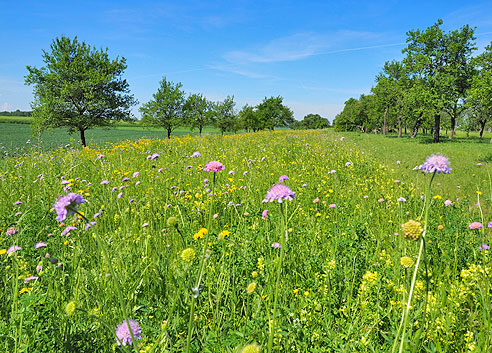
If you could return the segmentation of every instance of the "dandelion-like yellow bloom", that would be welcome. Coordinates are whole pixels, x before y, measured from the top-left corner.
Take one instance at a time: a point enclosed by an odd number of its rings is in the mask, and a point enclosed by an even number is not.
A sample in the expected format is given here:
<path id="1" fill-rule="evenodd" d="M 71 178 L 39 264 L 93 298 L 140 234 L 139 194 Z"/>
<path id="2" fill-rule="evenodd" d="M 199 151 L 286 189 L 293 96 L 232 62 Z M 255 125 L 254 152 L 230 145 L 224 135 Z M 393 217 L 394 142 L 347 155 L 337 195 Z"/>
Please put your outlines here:
<path id="1" fill-rule="evenodd" d="M 72 316 L 76 309 L 76 305 L 74 301 L 70 301 L 65 307 L 65 311 L 68 316 Z"/>
<path id="2" fill-rule="evenodd" d="M 251 344 L 246 346 L 242 349 L 241 353 L 259 353 L 261 348 L 257 345 L 255 344 Z"/>
<path id="3" fill-rule="evenodd" d="M 194 249 L 192 248 L 187 248 L 182 251 L 181 256 L 182 260 L 186 262 L 191 262 L 195 259 L 196 255 L 196 253 Z"/>
<path id="4" fill-rule="evenodd" d="M 414 260 L 407 256 L 405 256 L 400 259 L 400 263 L 403 268 L 409 268 L 413 266 L 414 264 Z"/>
<path id="5" fill-rule="evenodd" d="M 251 274 L 252 277 L 255 278 L 258 276 L 258 272 L 257 271 L 253 271 Z"/>
<path id="6" fill-rule="evenodd" d="M 421 228 L 421 223 L 413 220 L 409 220 L 401 226 L 401 227 L 403 231 L 403 236 L 408 239 L 417 241 L 420 237 L 423 231 L 422 226 Z"/>
<path id="7" fill-rule="evenodd" d="M 252 294 L 255 291 L 257 284 L 256 282 L 254 282 L 250 283 L 247 287 L 247 292 L 248 294 Z"/>

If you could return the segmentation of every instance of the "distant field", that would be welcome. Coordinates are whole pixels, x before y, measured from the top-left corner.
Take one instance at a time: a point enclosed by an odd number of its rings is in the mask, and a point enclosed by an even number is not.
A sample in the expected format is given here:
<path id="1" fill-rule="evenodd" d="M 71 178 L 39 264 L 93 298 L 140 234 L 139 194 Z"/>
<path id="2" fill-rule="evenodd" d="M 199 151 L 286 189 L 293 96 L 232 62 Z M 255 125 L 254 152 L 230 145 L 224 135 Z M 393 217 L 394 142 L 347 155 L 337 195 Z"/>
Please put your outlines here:
<path id="1" fill-rule="evenodd" d="M 70 135 L 65 128 L 54 129 L 50 131 L 43 132 L 40 136 L 32 136 L 29 118 L 17 117 L 7 117 L 10 122 L 3 122 L 5 117 L 0 117 L 0 134 L 0 142 L 8 151 L 13 151 L 27 147 L 34 144 L 38 145 L 44 149 L 52 149 L 69 144 L 76 147 L 80 146 L 80 136 L 77 134 Z M 118 126 L 110 129 L 104 128 L 97 128 L 86 131 L 87 144 L 90 146 L 98 146 L 108 142 L 115 142 L 122 141 L 127 139 L 134 140 L 141 138 L 167 138 L 167 132 L 163 129 L 151 128 L 147 128 L 136 125 L 124 124 L 119 124 Z M 192 136 L 198 135 L 198 130 L 192 131 L 187 128 L 178 128 L 173 132 L 173 136 L 191 135 Z M 215 134 L 220 133 L 215 128 L 205 128 L 202 134 Z"/>

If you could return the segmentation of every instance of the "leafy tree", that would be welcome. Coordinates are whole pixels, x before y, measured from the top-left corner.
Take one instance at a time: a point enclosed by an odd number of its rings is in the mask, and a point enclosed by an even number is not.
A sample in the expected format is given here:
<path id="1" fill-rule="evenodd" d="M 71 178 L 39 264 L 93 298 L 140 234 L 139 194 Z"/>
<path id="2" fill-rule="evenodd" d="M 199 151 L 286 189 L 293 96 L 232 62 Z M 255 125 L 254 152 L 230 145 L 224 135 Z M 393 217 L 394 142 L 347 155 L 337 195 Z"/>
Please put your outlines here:
<path id="1" fill-rule="evenodd" d="M 228 96 L 223 102 L 219 102 L 215 103 L 213 107 L 214 121 L 214 125 L 220 130 L 222 135 L 227 131 L 238 131 L 237 119 L 238 120 L 234 112 L 234 108 L 235 104 L 234 100 L 234 96 Z"/>
<path id="2" fill-rule="evenodd" d="M 330 127 L 330 124 L 327 118 L 322 117 L 318 114 L 307 114 L 303 119 L 301 123 L 306 129 L 321 129 Z"/>
<path id="3" fill-rule="evenodd" d="M 190 94 L 186 100 L 183 107 L 183 113 L 186 123 L 190 125 L 192 130 L 198 127 L 200 136 L 201 136 L 204 126 L 205 126 L 211 123 L 211 105 L 203 95 L 199 94 Z"/>
<path id="4" fill-rule="evenodd" d="M 247 104 L 239 111 L 238 115 L 242 125 L 246 131 L 252 130 L 254 132 L 261 130 L 263 127 L 260 114 L 257 112 L 255 107 L 254 107 Z"/>
<path id="5" fill-rule="evenodd" d="M 470 58 L 472 52 L 475 48 L 474 43 L 473 30 L 467 25 L 462 27 L 460 31 L 444 32 L 441 28 L 442 20 L 438 20 L 435 24 L 423 31 L 417 30 L 407 32 L 407 40 L 408 46 L 403 51 L 406 55 L 404 62 L 412 76 L 423 80 L 426 90 L 431 93 L 432 99 L 434 122 L 434 142 L 439 142 L 441 112 L 454 103 L 462 90 L 457 88 L 462 80 L 466 81 L 458 72 Z"/>
<path id="6" fill-rule="evenodd" d="M 492 116 L 492 43 L 485 48 L 485 51 L 474 60 L 477 66 L 477 70 L 472 79 L 472 83 L 470 88 L 468 91 L 468 96 L 466 101 L 466 105 L 469 109 L 469 113 L 468 117 L 472 119 L 478 123 L 480 128 L 479 135 L 482 138 L 485 126 Z"/>
<path id="7" fill-rule="evenodd" d="M 27 66 L 28 74 L 25 80 L 26 84 L 35 86 L 33 93 L 35 98 L 32 104 L 35 130 L 42 131 L 49 128 L 66 127 L 70 133 L 79 131 L 82 145 L 86 147 L 85 131 L 91 128 L 99 126 L 110 126 L 113 120 L 132 120 L 130 108 L 138 102 L 129 93 L 129 86 L 126 80 L 120 78 L 127 66 L 125 58 L 117 58 L 112 60 L 108 57 L 107 50 L 97 50 L 84 42 L 79 42 L 76 36 L 73 40 L 67 37 L 63 36 L 54 40 L 50 47 L 51 51 L 43 51 L 43 60 L 46 66 L 39 68 Z"/>
<path id="8" fill-rule="evenodd" d="M 182 84 L 180 83 L 175 84 L 172 82 L 166 80 L 164 76 L 157 91 L 157 92 L 153 94 L 153 99 L 144 104 L 140 109 L 142 116 L 142 124 L 150 126 L 161 127 L 166 128 L 168 140 L 171 136 L 171 134 L 175 129 L 175 128 L 184 124 L 183 113 L 184 97 L 185 93 L 181 90 Z"/>
<path id="9" fill-rule="evenodd" d="M 262 122 L 263 128 L 266 128 L 272 130 L 276 127 L 281 127 L 288 126 L 294 122 L 293 112 L 286 106 L 282 104 L 283 100 L 281 96 L 276 97 L 264 98 L 263 102 L 257 106 L 257 112 Z"/>

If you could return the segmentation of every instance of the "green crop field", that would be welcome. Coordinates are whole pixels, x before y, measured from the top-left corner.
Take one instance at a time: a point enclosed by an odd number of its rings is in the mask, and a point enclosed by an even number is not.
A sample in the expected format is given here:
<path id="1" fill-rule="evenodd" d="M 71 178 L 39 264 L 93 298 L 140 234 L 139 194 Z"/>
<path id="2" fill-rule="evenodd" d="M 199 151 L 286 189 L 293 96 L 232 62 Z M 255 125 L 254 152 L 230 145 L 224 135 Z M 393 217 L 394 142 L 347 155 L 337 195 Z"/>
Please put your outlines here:
<path id="1" fill-rule="evenodd" d="M 1 138 L 9 137 L 13 149 L 16 131 L 24 153 L 0 158 L 0 327 L 0 350 L 10 352 L 240 352 L 247 344 L 252 352 L 319 352 L 489 352 L 492 348 L 491 231 L 492 187 L 490 172 L 492 150 L 488 140 L 459 135 L 455 141 L 429 145 L 425 137 L 414 140 L 389 136 L 323 131 L 276 131 L 223 136 L 215 134 L 199 137 L 157 138 L 158 130 L 150 139 L 126 140 L 146 131 L 125 127 L 109 130 L 90 130 L 89 147 L 82 149 L 59 130 L 41 137 L 45 149 L 25 147 L 26 131 L 17 124 L 0 124 Z M 135 339 L 123 346 L 117 337 L 129 337 L 129 324 Z"/>

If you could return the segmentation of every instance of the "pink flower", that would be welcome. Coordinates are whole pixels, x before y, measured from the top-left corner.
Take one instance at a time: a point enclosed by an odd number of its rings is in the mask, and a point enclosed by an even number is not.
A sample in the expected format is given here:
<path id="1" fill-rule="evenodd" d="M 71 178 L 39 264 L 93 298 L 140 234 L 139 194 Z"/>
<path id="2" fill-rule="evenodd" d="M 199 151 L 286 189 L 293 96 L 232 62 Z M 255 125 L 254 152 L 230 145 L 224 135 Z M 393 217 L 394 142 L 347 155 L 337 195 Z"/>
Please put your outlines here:
<path id="1" fill-rule="evenodd" d="M 444 204 L 446 207 L 452 205 L 453 204 L 452 201 L 448 199 L 448 200 L 445 201 Z"/>
<path id="2" fill-rule="evenodd" d="M 267 209 L 263 211 L 262 214 L 262 218 L 265 219 L 266 219 L 267 216 L 269 212 L 269 210 Z"/>
<path id="3" fill-rule="evenodd" d="M 284 175 L 281 175 L 279 178 L 279 182 L 283 182 L 285 180 L 289 180 L 288 176 Z"/>
<path id="4" fill-rule="evenodd" d="M 207 163 L 205 168 L 203 169 L 206 171 L 211 171 L 215 173 L 216 172 L 221 171 L 225 169 L 224 165 L 217 161 L 212 161 L 208 163 Z"/>
<path id="5" fill-rule="evenodd" d="M 46 247 L 47 245 L 47 244 L 43 242 L 39 242 L 35 244 L 33 248 L 36 249 L 43 247 Z"/>
<path id="6" fill-rule="evenodd" d="M 345 165 L 347 167 L 352 163 L 350 162 L 346 162 Z"/>
<path id="7" fill-rule="evenodd" d="M 287 200 L 292 201 L 295 196 L 295 193 L 288 187 L 284 185 L 279 183 L 271 187 L 267 192 L 263 201 L 264 202 L 272 202 L 276 200 L 281 204 L 283 200 Z"/>
<path id="8" fill-rule="evenodd" d="M 336 206 L 336 204 L 330 204 L 329 207 L 331 208 L 335 208 Z"/>
<path id="9" fill-rule="evenodd" d="M 379 201 L 377 202 L 381 203 L 385 201 L 384 198 L 381 198 L 377 200 Z"/>
<path id="10" fill-rule="evenodd" d="M 132 176 L 134 178 L 138 177 L 139 173 L 140 172 L 134 172 Z"/>
<path id="11" fill-rule="evenodd" d="M 424 164 L 420 165 L 418 168 L 422 171 L 426 173 L 432 173 L 436 172 L 438 174 L 442 173 L 446 174 L 450 173 L 452 169 L 449 165 L 449 159 L 441 154 L 435 154 L 427 158 Z"/>
<path id="12" fill-rule="evenodd" d="M 483 225 L 479 222 L 473 222 L 469 225 L 469 229 L 473 229 L 472 230 L 476 229 L 483 228 Z"/>
<path id="13" fill-rule="evenodd" d="M 319 202 L 319 198 L 315 198 L 313 201 L 314 204 L 315 202 L 315 204 Z"/>

